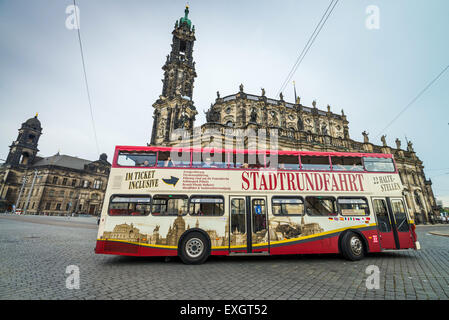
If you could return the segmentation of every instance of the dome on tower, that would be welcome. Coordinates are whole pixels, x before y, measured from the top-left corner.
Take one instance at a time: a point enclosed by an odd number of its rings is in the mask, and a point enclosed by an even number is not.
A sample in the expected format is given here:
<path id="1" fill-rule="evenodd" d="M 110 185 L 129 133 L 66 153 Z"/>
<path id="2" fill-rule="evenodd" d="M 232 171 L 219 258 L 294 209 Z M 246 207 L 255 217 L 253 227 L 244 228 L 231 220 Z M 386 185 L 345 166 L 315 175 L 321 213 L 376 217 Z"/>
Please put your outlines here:
<path id="1" fill-rule="evenodd" d="M 39 130 L 42 129 L 41 124 L 37 117 L 39 115 L 37 114 L 36 113 L 35 117 L 28 119 L 24 124 L 31 128 Z"/>

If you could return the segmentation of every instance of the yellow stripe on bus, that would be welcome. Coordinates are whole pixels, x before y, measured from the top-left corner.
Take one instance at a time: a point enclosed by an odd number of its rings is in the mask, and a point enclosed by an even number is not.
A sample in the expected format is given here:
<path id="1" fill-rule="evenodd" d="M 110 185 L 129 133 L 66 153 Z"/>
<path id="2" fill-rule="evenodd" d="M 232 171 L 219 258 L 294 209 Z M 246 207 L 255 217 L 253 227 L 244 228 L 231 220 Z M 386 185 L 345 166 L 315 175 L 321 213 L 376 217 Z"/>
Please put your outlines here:
<path id="1" fill-rule="evenodd" d="M 325 235 L 327 235 L 340 232 L 345 230 L 352 229 L 357 229 L 361 227 L 360 225 L 356 226 L 352 226 L 338 229 L 336 229 L 329 231 L 315 234 L 307 236 L 300 237 L 292 239 L 288 239 L 279 241 L 276 241 L 270 242 L 270 245 L 278 244 L 282 243 L 295 242 L 295 241 L 309 239 Z M 362 227 L 365 227 L 376 226 L 376 223 L 366 225 Z"/>
<path id="2" fill-rule="evenodd" d="M 358 226 L 353 226 L 337 229 L 330 231 L 320 233 L 296 238 L 277 241 L 273 241 L 268 244 L 268 242 L 257 244 L 253 244 L 253 247 L 258 247 L 271 245 L 283 243 L 293 242 L 301 240 L 309 239 L 321 236 L 339 232 L 350 229 L 356 229 L 361 227 L 360 225 Z M 114 239 L 97 239 L 97 241 L 112 241 L 132 244 L 144 246 L 149 247 L 161 248 L 166 249 L 178 249 L 178 247 L 176 246 L 161 245 L 140 243 L 138 242 L 132 242 L 124 240 Z M 241 245 L 237 246 L 219 246 L 210 248 L 214 250 L 221 249 L 246 249 L 247 245 Z M 367 227 L 376 226 L 376 223 L 372 223 L 363 227 Z"/>

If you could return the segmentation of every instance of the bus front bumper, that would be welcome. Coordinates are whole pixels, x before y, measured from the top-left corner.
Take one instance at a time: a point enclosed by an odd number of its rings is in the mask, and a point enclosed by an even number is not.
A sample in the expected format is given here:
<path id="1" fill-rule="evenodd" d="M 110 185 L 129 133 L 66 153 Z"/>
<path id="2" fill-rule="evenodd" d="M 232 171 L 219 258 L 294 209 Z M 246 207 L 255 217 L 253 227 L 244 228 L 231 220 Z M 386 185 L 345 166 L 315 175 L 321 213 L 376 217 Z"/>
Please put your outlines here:
<path id="1" fill-rule="evenodd" d="M 415 250 L 420 250 L 421 249 L 419 241 L 415 241 Z"/>

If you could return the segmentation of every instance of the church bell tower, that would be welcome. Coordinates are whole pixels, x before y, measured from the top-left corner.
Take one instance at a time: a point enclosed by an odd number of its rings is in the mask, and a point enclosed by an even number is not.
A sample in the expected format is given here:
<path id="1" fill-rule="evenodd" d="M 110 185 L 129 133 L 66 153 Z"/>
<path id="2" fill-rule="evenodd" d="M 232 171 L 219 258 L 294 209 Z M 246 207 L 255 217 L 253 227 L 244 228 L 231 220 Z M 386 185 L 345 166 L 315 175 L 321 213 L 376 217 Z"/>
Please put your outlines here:
<path id="1" fill-rule="evenodd" d="M 193 125 L 197 112 L 192 99 L 194 79 L 197 76 L 195 70 L 195 63 L 192 56 L 195 37 L 195 28 L 188 17 L 189 11 L 188 5 L 185 7 L 185 16 L 176 21 L 172 35 L 173 35 L 170 54 L 166 56 L 166 61 L 163 67 L 164 75 L 162 93 L 159 98 L 154 104 L 153 127 L 151 138 L 151 145 L 168 145 L 171 140 L 171 134 L 178 129 L 182 129 L 191 134 L 193 130 Z"/>
<path id="2" fill-rule="evenodd" d="M 33 162 L 37 154 L 38 150 L 38 142 L 40 137 L 42 133 L 42 129 L 41 124 L 37 117 L 38 117 L 37 113 L 34 118 L 31 118 L 24 122 L 19 130 L 19 133 L 17 138 L 12 144 L 7 158 L 5 164 L 13 167 L 22 166 L 30 166 Z"/>

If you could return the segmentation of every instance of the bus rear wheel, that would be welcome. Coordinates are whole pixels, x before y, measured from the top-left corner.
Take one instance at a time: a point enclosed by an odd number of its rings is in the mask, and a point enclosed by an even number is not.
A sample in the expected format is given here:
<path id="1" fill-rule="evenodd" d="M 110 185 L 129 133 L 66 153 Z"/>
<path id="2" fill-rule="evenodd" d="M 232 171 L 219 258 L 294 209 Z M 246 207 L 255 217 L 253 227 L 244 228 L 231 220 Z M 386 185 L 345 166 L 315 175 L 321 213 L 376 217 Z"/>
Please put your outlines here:
<path id="1" fill-rule="evenodd" d="M 346 232 L 343 236 L 341 240 L 341 252 L 344 257 L 349 260 L 354 261 L 361 260 L 364 256 L 365 253 L 363 241 L 360 236 L 353 232 Z"/>
<path id="2" fill-rule="evenodd" d="M 200 264 L 204 263 L 207 259 L 210 253 L 210 248 L 208 240 L 201 232 L 190 232 L 181 240 L 179 251 L 179 255 L 182 261 L 186 264 Z"/>

